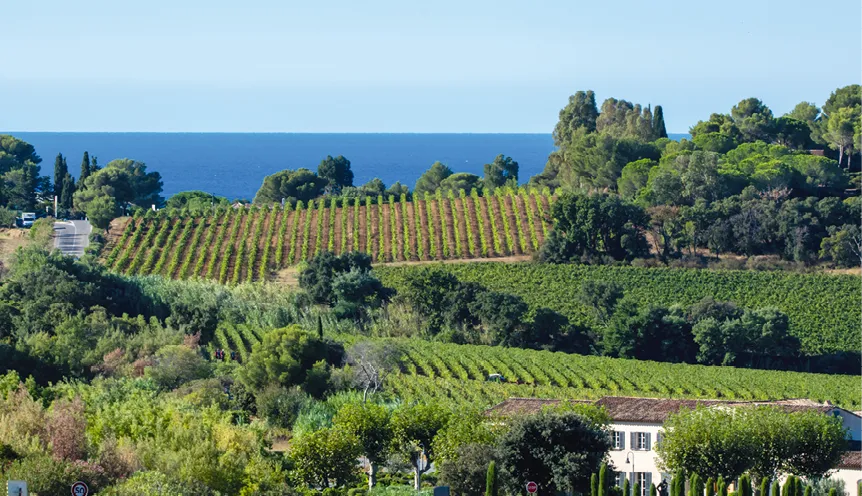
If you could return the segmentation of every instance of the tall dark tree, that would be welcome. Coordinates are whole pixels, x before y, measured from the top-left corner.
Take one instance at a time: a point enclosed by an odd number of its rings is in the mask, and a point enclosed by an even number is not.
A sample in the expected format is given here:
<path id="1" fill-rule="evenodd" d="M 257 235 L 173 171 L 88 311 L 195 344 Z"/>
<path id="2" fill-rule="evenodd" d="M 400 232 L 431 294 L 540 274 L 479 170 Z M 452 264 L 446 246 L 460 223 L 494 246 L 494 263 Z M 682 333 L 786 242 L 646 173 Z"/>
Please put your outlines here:
<path id="1" fill-rule="evenodd" d="M 578 91 L 574 95 L 570 96 L 568 104 L 559 113 L 559 120 L 555 127 L 553 134 L 555 145 L 559 146 L 571 140 L 572 132 L 580 128 L 585 128 L 586 132 L 591 132 L 596 130 L 596 120 L 599 114 L 594 93 L 591 89 L 587 91 Z"/>
<path id="2" fill-rule="evenodd" d="M 348 187 L 353 186 L 353 173 L 350 166 L 350 160 L 340 155 L 336 157 L 328 156 L 319 164 L 317 172 L 319 177 L 326 180 L 329 188 L 339 191 L 344 187 Z"/>
<path id="3" fill-rule="evenodd" d="M 75 191 L 75 182 L 71 175 L 67 172 L 62 181 L 62 192 L 59 200 L 61 208 L 67 209 L 71 209 L 73 204 L 73 195 Z"/>
<path id="4" fill-rule="evenodd" d="M 81 171 L 78 180 L 79 184 L 82 184 L 85 179 L 90 175 L 90 169 L 91 165 L 89 155 L 87 151 L 84 151 L 81 167 Z"/>
<path id="5" fill-rule="evenodd" d="M 59 199 L 63 194 L 63 181 L 68 171 L 66 160 L 60 152 L 55 159 L 54 170 L 54 193 Z"/>
<path id="6" fill-rule="evenodd" d="M 658 138 L 668 138 L 664 119 L 663 114 L 663 110 L 661 106 L 657 105 L 654 110 L 652 122 L 653 134 Z"/>
<path id="7" fill-rule="evenodd" d="M 492 163 L 484 165 L 484 184 L 485 188 L 492 190 L 497 187 L 501 187 L 511 180 L 517 182 L 518 178 L 519 164 L 510 157 L 501 154 L 496 157 Z"/>

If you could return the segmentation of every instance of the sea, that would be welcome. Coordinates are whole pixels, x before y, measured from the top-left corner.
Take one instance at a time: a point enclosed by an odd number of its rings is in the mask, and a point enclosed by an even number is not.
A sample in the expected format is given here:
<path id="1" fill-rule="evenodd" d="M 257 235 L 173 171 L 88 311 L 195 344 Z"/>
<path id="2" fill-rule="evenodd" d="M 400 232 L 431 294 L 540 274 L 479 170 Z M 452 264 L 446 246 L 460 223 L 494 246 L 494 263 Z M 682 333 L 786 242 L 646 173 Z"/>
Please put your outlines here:
<path id="1" fill-rule="evenodd" d="M 148 171 L 158 171 L 164 180 L 163 196 L 168 197 L 181 191 L 200 190 L 231 199 L 252 199 L 266 176 L 284 169 L 308 168 L 313 171 L 327 155 L 344 155 L 351 163 L 355 186 L 378 177 L 388 186 L 398 181 L 412 188 L 419 176 L 436 161 L 444 163 L 454 171 L 483 175 L 483 165 L 492 161 L 499 153 L 509 156 L 519 163 L 519 179 L 523 183 L 542 171 L 549 155 L 555 148 L 551 134 L 322 134 L 300 133 L 74 133 L 52 132 L 2 132 L 19 138 L 33 145 L 42 159 L 42 174 L 52 176 L 54 159 L 58 153 L 64 154 L 72 176 L 78 176 L 84 150 L 102 166 L 116 158 L 129 158 L 145 163 Z M 671 139 L 680 139 L 689 135 L 671 134 Z"/>

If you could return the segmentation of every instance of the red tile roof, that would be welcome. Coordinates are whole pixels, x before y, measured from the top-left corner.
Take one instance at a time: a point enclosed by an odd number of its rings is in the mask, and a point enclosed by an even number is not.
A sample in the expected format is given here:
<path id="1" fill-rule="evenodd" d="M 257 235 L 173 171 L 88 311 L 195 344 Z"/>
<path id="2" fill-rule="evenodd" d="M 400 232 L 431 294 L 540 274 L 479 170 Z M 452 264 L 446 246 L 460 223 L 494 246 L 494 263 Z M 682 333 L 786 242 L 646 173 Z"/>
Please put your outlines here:
<path id="1" fill-rule="evenodd" d="M 845 469 L 858 470 L 862 470 L 862 451 L 846 451 L 838 465 L 838 468 Z"/>

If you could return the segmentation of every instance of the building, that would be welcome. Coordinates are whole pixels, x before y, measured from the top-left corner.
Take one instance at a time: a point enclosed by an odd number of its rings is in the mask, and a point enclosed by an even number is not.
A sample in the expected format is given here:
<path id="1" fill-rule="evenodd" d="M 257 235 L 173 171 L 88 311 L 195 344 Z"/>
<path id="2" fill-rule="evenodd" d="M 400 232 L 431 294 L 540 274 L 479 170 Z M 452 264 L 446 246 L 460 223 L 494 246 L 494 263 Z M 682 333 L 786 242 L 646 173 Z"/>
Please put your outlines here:
<path id="1" fill-rule="evenodd" d="M 603 407 L 611 418 L 612 446 L 609 457 L 613 466 L 620 471 L 616 473 L 617 485 L 622 485 L 625 479 L 630 480 L 632 485 L 639 482 L 642 496 L 648 495 L 649 484 L 658 484 L 665 479 L 670 482 L 670 474 L 662 472 L 657 465 L 655 446 L 661 442 L 663 424 L 668 417 L 684 408 L 693 409 L 699 406 L 746 406 L 773 405 L 791 411 L 813 410 L 840 417 L 850 436 L 849 448 L 833 477 L 844 480 L 847 492 L 854 495 L 858 481 L 862 479 L 862 457 L 860 451 L 862 440 L 862 418 L 856 413 L 825 403 L 819 403 L 805 399 L 782 400 L 765 402 L 619 397 L 605 397 L 595 401 L 572 400 L 573 403 L 587 403 Z M 489 409 L 485 414 L 490 417 L 507 417 L 541 412 L 544 407 L 559 404 L 562 400 L 527 398 L 511 398 Z"/>

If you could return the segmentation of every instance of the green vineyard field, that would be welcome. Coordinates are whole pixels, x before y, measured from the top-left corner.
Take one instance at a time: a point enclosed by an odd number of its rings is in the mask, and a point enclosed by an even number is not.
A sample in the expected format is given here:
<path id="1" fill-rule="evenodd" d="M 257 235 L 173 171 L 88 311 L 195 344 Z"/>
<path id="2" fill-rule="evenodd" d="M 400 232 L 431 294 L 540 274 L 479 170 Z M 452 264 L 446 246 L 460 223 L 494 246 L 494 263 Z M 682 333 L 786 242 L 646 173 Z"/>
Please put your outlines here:
<path id="1" fill-rule="evenodd" d="M 118 273 L 137 275 L 155 274 L 178 279 L 203 278 L 231 284 L 268 278 L 277 271 L 310 258 L 322 251 L 341 253 L 358 250 L 369 254 L 375 263 L 500 257 L 531 254 L 537 250 L 550 228 L 549 212 L 552 198 L 550 191 L 498 188 L 493 195 L 484 197 L 472 192 L 468 194 L 427 196 L 414 202 L 379 197 L 374 205 L 371 201 L 322 199 L 291 207 L 231 209 L 207 216 L 192 218 L 170 218 L 156 213 L 129 220 L 122 233 L 117 233 L 104 248 L 104 263 Z"/>
<path id="2" fill-rule="evenodd" d="M 477 282 L 491 289 L 518 295 L 533 307 L 546 307 L 564 314 L 574 323 L 590 326 L 594 325 L 594 317 L 578 298 L 581 285 L 586 280 L 615 281 L 623 287 L 627 295 L 645 303 L 663 305 L 692 304 L 707 296 L 720 300 L 731 301 L 744 308 L 776 307 L 789 315 L 791 332 L 801 340 L 803 351 L 810 354 L 829 353 L 839 351 L 859 351 L 861 320 L 859 310 L 862 306 L 862 279 L 852 275 L 802 274 L 787 272 L 727 271 L 682 269 L 540 264 L 466 263 L 431 265 L 454 274 L 461 280 Z M 415 266 L 379 267 L 374 270 L 386 285 L 398 289 L 413 272 L 424 268 Z"/>

